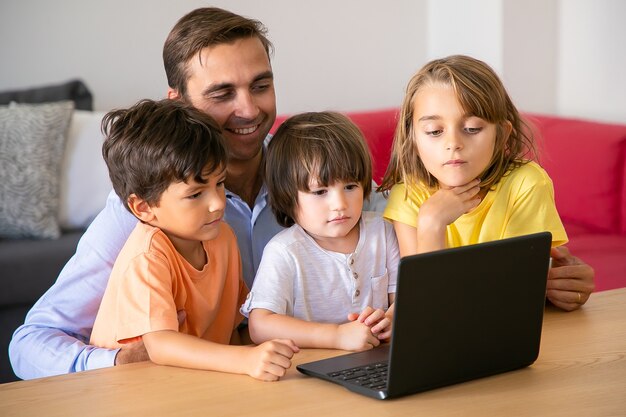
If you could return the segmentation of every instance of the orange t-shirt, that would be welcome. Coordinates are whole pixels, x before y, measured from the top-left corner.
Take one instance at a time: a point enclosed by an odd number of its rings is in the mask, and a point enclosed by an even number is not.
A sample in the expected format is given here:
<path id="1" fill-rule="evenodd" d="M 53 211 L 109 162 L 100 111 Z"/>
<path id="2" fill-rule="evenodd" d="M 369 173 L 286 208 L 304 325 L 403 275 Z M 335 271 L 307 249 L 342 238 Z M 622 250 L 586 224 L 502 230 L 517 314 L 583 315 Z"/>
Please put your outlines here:
<path id="1" fill-rule="evenodd" d="M 232 333 L 242 319 L 239 309 L 249 291 L 241 277 L 241 263 L 236 239 L 230 227 L 222 223 L 217 238 L 203 243 L 208 261 L 202 270 L 197 270 L 180 255 L 165 234 L 159 229 L 139 222 L 126 242 L 115 263 L 93 327 L 90 344 L 107 348 L 119 348 L 121 344 L 147 333 L 162 330 L 173 330 L 196 336 L 217 343 L 228 344 Z M 180 309 L 186 312 L 186 320 L 179 326 L 177 313 Z"/>

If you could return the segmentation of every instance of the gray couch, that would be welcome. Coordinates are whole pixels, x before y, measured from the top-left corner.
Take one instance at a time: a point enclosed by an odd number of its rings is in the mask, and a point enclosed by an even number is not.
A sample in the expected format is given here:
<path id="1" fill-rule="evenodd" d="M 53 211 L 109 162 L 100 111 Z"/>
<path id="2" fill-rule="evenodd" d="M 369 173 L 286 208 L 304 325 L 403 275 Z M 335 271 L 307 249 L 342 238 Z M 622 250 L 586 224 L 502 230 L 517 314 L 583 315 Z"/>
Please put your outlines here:
<path id="1" fill-rule="evenodd" d="M 45 291 L 53 284 L 62 268 L 75 251 L 77 243 L 83 233 L 81 229 L 71 231 L 64 231 L 59 239 L 51 240 L 22 239 L 16 240 L 0 240 L 0 269 L 4 288 L 0 295 L 0 344 L 2 348 L 0 352 L 0 383 L 12 381 L 17 379 L 12 370 L 8 356 L 8 345 L 13 333 L 17 327 L 23 324 L 26 313 Z"/>
<path id="2" fill-rule="evenodd" d="M 53 284 L 62 268 L 75 251 L 77 243 L 85 228 L 75 228 L 73 229 L 62 229 L 61 237 L 57 239 L 0 239 L 0 274 L 4 288 L 0 293 L 0 383 L 12 381 L 17 379 L 12 370 L 8 356 L 8 344 L 16 328 L 23 323 L 27 312 L 45 291 Z M 92 110 L 92 95 L 82 82 L 77 80 L 58 85 L 41 87 L 25 90 L 0 92 L 0 104 L 7 104 L 12 101 L 23 103 L 39 103 L 73 99 L 76 109 Z"/>

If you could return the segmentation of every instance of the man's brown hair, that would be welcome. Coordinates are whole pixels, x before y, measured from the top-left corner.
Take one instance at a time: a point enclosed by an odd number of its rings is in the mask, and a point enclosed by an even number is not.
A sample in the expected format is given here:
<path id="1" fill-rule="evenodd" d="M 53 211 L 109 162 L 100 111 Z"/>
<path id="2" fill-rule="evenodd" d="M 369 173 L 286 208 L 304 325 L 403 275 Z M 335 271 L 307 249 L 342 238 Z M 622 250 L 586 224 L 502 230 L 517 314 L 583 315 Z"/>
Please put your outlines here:
<path id="1" fill-rule="evenodd" d="M 260 40 L 269 56 L 273 46 L 266 36 L 268 30 L 260 21 L 244 17 L 223 9 L 212 7 L 195 9 L 181 18 L 171 30 L 164 44 L 163 51 L 163 61 L 169 87 L 177 91 L 182 98 L 186 95 L 188 72 L 188 61 L 206 47 L 226 43 L 231 43 L 240 39 L 256 37 Z"/>

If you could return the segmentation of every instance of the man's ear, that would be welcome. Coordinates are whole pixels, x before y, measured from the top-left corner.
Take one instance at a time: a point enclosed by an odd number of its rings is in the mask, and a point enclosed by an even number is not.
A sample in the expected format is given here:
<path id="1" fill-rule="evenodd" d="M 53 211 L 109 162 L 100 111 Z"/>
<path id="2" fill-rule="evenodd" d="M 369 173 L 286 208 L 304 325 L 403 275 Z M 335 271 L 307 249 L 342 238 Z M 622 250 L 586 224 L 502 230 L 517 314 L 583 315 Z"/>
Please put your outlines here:
<path id="1" fill-rule="evenodd" d="M 140 198 L 133 193 L 128 198 L 127 202 L 130 209 L 133 214 L 140 220 L 145 223 L 152 222 L 156 217 L 149 204 L 144 200 Z"/>
<path id="2" fill-rule="evenodd" d="M 175 100 L 179 100 L 182 98 L 178 90 L 168 87 L 167 96 L 168 99 Z"/>

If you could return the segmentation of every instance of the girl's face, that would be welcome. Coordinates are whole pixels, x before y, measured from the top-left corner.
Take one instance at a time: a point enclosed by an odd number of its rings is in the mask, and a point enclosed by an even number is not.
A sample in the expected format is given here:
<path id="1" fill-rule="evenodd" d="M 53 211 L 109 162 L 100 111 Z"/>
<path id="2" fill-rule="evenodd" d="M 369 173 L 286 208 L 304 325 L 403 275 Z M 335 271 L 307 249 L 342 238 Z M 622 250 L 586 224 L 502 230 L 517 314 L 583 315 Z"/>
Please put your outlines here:
<path id="1" fill-rule="evenodd" d="M 414 111 L 413 119 L 414 137 L 421 159 L 428 172 L 436 178 L 441 188 L 449 188 L 464 185 L 478 177 L 488 166 L 494 152 L 496 137 L 496 125 L 475 116 L 465 114 L 451 86 L 443 84 L 426 85 L 417 93 L 412 103 Z"/>

